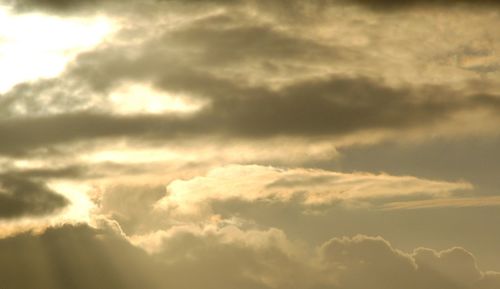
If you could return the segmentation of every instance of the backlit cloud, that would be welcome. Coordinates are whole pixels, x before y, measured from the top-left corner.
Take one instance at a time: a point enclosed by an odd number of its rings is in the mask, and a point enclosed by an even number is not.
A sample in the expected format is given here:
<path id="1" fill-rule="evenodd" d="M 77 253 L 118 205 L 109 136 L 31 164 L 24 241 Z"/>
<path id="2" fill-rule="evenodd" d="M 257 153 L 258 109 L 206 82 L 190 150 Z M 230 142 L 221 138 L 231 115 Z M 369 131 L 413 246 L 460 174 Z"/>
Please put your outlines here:
<path id="1" fill-rule="evenodd" d="M 372 0 L 234 0 L 122 0 L 0 0 L 0 262 L 0 287 L 56 289 L 102 288 L 271 289 L 498 289 L 500 285 L 500 262 L 495 253 L 500 251 L 499 170 L 500 124 L 500 1 L 490 0 Z"/>

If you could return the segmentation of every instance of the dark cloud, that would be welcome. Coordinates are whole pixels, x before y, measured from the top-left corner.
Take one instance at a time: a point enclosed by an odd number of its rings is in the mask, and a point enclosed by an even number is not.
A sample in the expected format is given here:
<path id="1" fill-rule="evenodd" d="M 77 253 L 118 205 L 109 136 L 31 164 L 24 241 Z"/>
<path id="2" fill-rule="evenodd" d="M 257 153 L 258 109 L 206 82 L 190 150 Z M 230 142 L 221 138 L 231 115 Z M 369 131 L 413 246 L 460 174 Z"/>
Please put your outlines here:
<path id="1" fill-rule="evenodd" d="M 100 13 L 119 15 L 124 12 L 145 16 L 150 13 L 156 8 L 164 11 L 174 7 L 181 10 L 193 10 L 218 8 L 239 8 L 250 7 L 257 8 L 263 12 L 267 13 L 271 12 L 275 15 L 284 15 L 305 16 L 301 12 L 305 9 L 313 9 L 319 12 L 318 8 L 335 2 L 334 1 L 324 0 L 314 0 L 309 3 L 295 0 L 289 1 L 278 0 L 272 1 L 248 0 L 214 0 L 210 1 L 198 0 L 135 0 L 0 0 L 0 3 L 4 3 L 12 7 L 18 13 L 23 13 L 37 11 L 41 11 L 46 13 L 62 15 L 76 15 Z M 148 7 L 145 9 L 137 9 L 137 7 Z"/>
<path id="2" fill-rule="evenodd" d="M 81 289 L 96 288 L 120 289 L 131 288 L 160 288 L 155 280 L 155 265 L 143 251 L 134 247 L 118 235 L 102 230 L 97 230 L 83 225 L 78 227 L 66 226 L 48 230 L 40 235 L 25 234 L 0 240 L 0 253 L 2 257 L 0 261 L 0 282 L 4 287 L 13 289 L 36 288 L 58 289 L 69 288 Z"/>
<path id="3" fill-rule="evenodd" d="M 16 12 L 21 13 L 36 11 L 41 11 L 48 13 L 62 15 L 88 14 L 97 13 L 120 14 L 124 12 L 132 12 L 141 16 L 141 12 L 147 14 L 151 12 L 151 8 L 158 7 L 166 8 L 165 4 L 179 6 L 189 6 L 193 9 L 196 9 L 195 5 L 207 7 L 224 4 L 233 4 L 233 2 L 240 4 L 246 1 L 240 1 L 220 0 L 210 1 L 190 0 L 186 1 L 172 0 L 144 0 L 140 1 L 136 0 L 2 0 L 0 1 L 13 7 Z M 139 7 L 148 7 L 145 10 L 137 9 Z"/>
<path id="4" fill-rule="evenodd" d="M 278 244 L 263 243 L 261 249 L 257 246 L 240 244 L 236 242 L 225 242 L 218 234 L 197 235 L 180 232 L 161 243 L 161 250 L 150 255 L 135 247 L 111 229 L 95 229 L 82 225 L 77 227 L 67 226 L 48 230 L 40 235 L 25 234 L 0 240 L 0 268 L 2 272 L 0 280 L 4 286 L 14 289 L 36 288 L 40 287 L 49 289 L 82 288 L 124 289 L 147 288 L 156 289 L 165 288 L 194 289 L 244 288 L 248 289 L 267 288 L 290 288 L 290 277 L 297 281 L 298 288 L 311 288 L 304 284 L 317 282 L 313 280 L 300 280 L 300 276 L 306 277 L 308 273 L 307 264 L 301 264 L 301 260 L 291 258 Z"/>
<path id="5" fill-rule="evenodd" d="M 0 177 L 0 219 L 9 219 L 27 216 L 43 216 L 54 212 L 68 205 L 68 200 L 64 197 L 48 188 L 48 187 L 39 181 L 16 175 L 17 174 L 2 174 Z"/>
<path id="6" fill-rule="evenodd" d="M 18 99 L 21 94 L 28 100 L 41 91 L 47 92 L 54 88 L 64 87 L 66 81 L 80 84 L 95 92 L 108 92 L 122 82 L 143 82 L 153 84 L 156 88 L 171 92 L 184 93 L 190 96 L 205 96 L 212 97 L 241 95 L 244 89 L 248 89 L 253 77 L 261 78 L 275 74 L 286 76 L 292 68 L 302 73 L 302 77 L 309 72 L 311 66 L 323 66 L 326 60 L 340 62 L 360 56 L 354 50 L 322 43 L 311 38 L 295 34 L 270 24 L 264 24 L 243 14 L 232 15 L 228 13 L 199 19 L 175 29 L 162 26 L 155 27 L 160 33 L 137 43 L 129 43 L 132 36 L 141 39 L 142 29 L 123 32 L 116 39 L 126 41 L 126 45 L 106 45 L 79 55 L 76 60 L 69 65 L 66 73 L 61 77 L 61 81 L 46 85 L 42 84 L 31 85 L 27 87 L 19 86 L 9 93 L 11 99 Z M 75 88 L 68 85 L 67 93 L 74 94 Z"/>
<path id="7" fill-rule="evenodd" d="M 9 170 L 9 175 L 15 175 L 19 177 L 34 179 L 34 178 L 39 179 L 77 179 L 85 176 L 87 172 L 87 168 L 83 166 L 74 165 L 58 168 L 39 168 L 16 170 Z"/>
<path id="8" fill-rule="evenodd" d="M 2 0 L 8 4 L 10 4 L 17 12 L 30 12 L 34 10 L 39 10 L 51 13 L 61 13 L 66 14 L 80 12 L 83 10 L 89 10 L 100 9 L 97 7 L 102 7 L 103 5 L 113 1 L 113 0 L 72 0 Z"/>
<path id="9" fill-rule="evenodd" d="M 500 1 L 496 0 L 478 0 L 474 1 L 464 0 L 340 0 L 345 3 L 350 3 L 359 4 L 381 12 L 386 11 L 391 11 L 397 9 L 404 9 L 428 7 L 448 7 L 464 5 L 464 6 L 481 7 L 488 7 L 500 5 Z"/>
<path id="10" fill-rule="evenodd" d="M 267 25 L 248 23 L 252 19 L 247 19 L 242 15 L 221 15 L 200 20 L 165 35 L 161 40 L 166 45 L 196 51 L 192 56 L 191 60 L 201 65 L 224 66 L 237 63 L 241 65 L 253 60 L 262 63 L 271 63 L 285 60 L 296 62 L 305 62 L 309 65 L 329 59 L 339 61 L 348 57 L 354 57 L 354 53 L 345 49 L 320 43 L 308 38 L 290 34 Z M 243 18 L 237 20 L 238 16 Z"/>
<path id="11" fill-rule="evenodd" d="M 464 0 L 357 0 L 314 0 L 305 2 L 295 0 L 289 1 L 277 0 L 271 1 L 249 0 L 238 0 L 234 1 L 224 0 L 214 0 L 210 1 L 192 0 L 185 1 L 171 0 L 152 0 L 143 2 L 161 7 L 160 5 L 166 3 L 172 5 L 189 6 L 194 9 L 196 5 L 211 6 L 244 6 L 256 7 L 263 10 L 261 12 L 271 12 L 278 16 L 286 14 L 288 16 L 300 17 L 312 13 L 320 14 L 325 7 L 347 4 L 360 5 L 379 12 L 387 12 L 402 9 L 409 9 L 423 7 L 444 7 L 457 6 L 488 7 L 495 6 L 500 4 L 499 0 L 478 0 L 474 1 Z M 99 1 L 95 0 L 4 0 L 2 1 L 14 7 L 17 11 L 22 12 L 37 10 L 45 11 L 51 13 L 65 14 L 102 11 L 111 8 L 116 12 L 116 8 L 120 3 L 129 5 L 133 5 L 142 2 L 135 0 L 118 1 L 116 0 L 104 0 Z"/>
<path id="12" fill-rule="evenodd" d="M 75 84 L 73 80 L 65 81 L 62 76 L 57 78 L 45 79 L 29 82 L 21 83 L 17 85 L 9 91 L 0 95 L 0 115 L 7 117 L 12 116 L 17 114 L 16 107 L 20 108 L 25 111 L 30 115 L 40 115 L 48 112 L 67 111 L 69 107 L 71 110 L 81 110 L 88 106 L 89 95 L 93 92 L 86 88 L 86 85 L 81 83 Z M 43 94 L 43 99 L 39 96 Z"/>
<path id="13" fill-rule="evenodd" d="M 334 268 L 340 269 L 339 277 L 340 288 L 350 289 L 355 288 L 389 289 L 406 288 L 439 288 L 448 289 L 471 288 L 492 288 L 489 280 L 477 267 L 475 259 L 469 252 L 462 248 L 454 248 L 439 252 L 423 248 L 415 250 L 413 254 L 407 254 L 395 249 L 384 239 L 361 236 L 351 238 L 343 238 L 333 239 L 323 245 L 322 250 L 324 261 Z"/>
<path id="14" fill-rule="evenodd" d="M 454 115 L 473 108 L 497 111 L 500 106 L 499 98 L 491 95 L 461 96 L 439 88 L 411 89 L 397 89 L 381 85 L 367 79 L 350 79 L 327 78 L 301 82 L 276 91 L 261 87 L 239 87 L 233 84 L 227 89 L 220 87 L 211 93 L 211 105 L 197 113 L 185 115 L 168 114 L 160 115 L 119 115 L 95 113 L 81 113 L 63 114 L 35 117 L 16 117 L 0 121 L 0 134 L 5 137 L 0 146 L 0 154 L 21 154 L 31 150 L 77 141 L 86 141 L 107 138 L 145 138 L 171 140 L 183 137 L 193 137 L 216 136 L 235 138 L 270 138 L 282 136 L 295 137 L 327 137 L 347 135 L 368 130 L 405 130 L 445 123 Z M 239 94 L 226 94 L 228 90 Z"/>
<path id="15" fill-rule="evenodd" d="M 474 96 L 468 99 L 464 99 L 450 91 L 435 89 L 395 89 L 367 79 L 350 79 L 328 78 L 302 82 L 284 88 L 276 93 L 270 92 L 224 99 L 215 99 L 211 108 L 199 116 L 205 118 L 204 124 L 211 118 L 223 128 L 237 135 L 256 137 L 267 137 L 280 135 L 289 136 L 338 136 L 366 130 L 382 130 L 405 129 L 428 126 L 441 122 L 445 122 L 456 113 L 473 107 L 477 108 L 498 109 L 500 102 L 495 96 Z"/>
<path id="16" fill-rule="evenodd" d="M 1 152 L 9 154 L 19 154 L 31 149 L 41 148 L 55 144 L 59 144 L 74 141 L 78 141 L 89 140 L 107 137 L 146 136 L 154 132 L 169 136 L 172 136 L 179 129 L 171 126 L 179 121 L 175 117 L 146 115 L 138 116 L 118 116 L 99 114 L 76 113 L 51 116 L 19 119 L 11 119 L 3 121 L 0 125 L 0 131 L 5 134 L 6 138 L 2 145 Z"/>
<path id="17" fill-rule="evenodd" d="M 355 57 L 355 53 L 340 47 L 334 47 L 261 23 L 252 23 L 252 19 L 229 14 L 223 14 L 194 21 L 175 29 L 157 27 L 161 33 L 138 43 L 129 41 L 127 32 L 117 38 L 124 37 L 126 45 L 104 45 L 80 55 L 59 78 L 21 84 L 2 96 L 0 103 L 4 114 L 12 117 L 0 119 L 0 134 L 6 137 L 0 145 L 0 154 L 9 155 L 23 154 L 33 150 L 71 142 L 110 138 L 162 139 L 167 140 L 207 136 L 229 138 L 318 137 L 338 137 L 366 131 L 405 131 L 415 128 L 431 127 L 448 121 L 459 113 L 474 109 L 497 111 L 500 106 L 499 97 L 494 95 L 467 95 L 444 87 L 434 86 L 407 86 L 393 87 L 372 78 L 336 76 L 310 77 L 277 88 L 270 85 L 252 83 L 248 75 L 264 77 L 278 71 L 285 73 L 292 64 L 305 71 L 312 65 L 321 65 L 325 59 L 339 61 Z M 206 100 L 209 105 L 193 115 L 117 115 L 110 113 L 112 106 L 106 106 L 107 95 L 119 85 L 127 82 L 152 84 L 155 88 L 167 93 L 182 94 Z M 85 108 L 90 96 L 98 94 L 101 98 L 94 107 Z M 20 106 L 28 112 L 23 116 L 17 116 L 14 111 Z M 46 105 L 64 113 L 52 114 L 45 111 Z M 257 73 L 243 71 L 244 64 L 249 64 Z"/>
<path id="18" fill-rule="evenodd" d="M 10 118 L 0 119 L 0 133 L 6 138 L 0 145 L 0 154 L 22 154 L 32 150 L 70 142 L 110 138 L 160 139 L 165 140 L 208 136 L 212 137 L 256 139 L 279 137 L 339 137 L 367 131 L 407 131 L 414 128 L 423 128 L 445 123 L 460 113 L 477 109 L 497 111 L 500 106 L 499 96 L 482 94 L 470 95 L 442 86 L 390 86 L 379 80 L 339 75 L 316 77 L 301 74 L 301 79 L 276 88 L 271 85 L 252 83 L 248 76 L 266 77 L 276 71 L 286 72 L 292 62 L 305 72 L 308 66 L 322 64 L 326 59 L 340 61 L 354 57 L 348 49 L 333 47 L 267 24 L 252 23 L 249 18 L 228 14 L 223 14 L 191 22 L 178 28 L 155 27 L 161 32 L 142 41 L 130 41 L 127 33 L 117 36 L 118 43 L 122 36 L 126 44 L 114 45 L 108 43 L 78 56 L 68 67 L 66 72 L 58 78 L 19 85 L 3 96 L 1 106 Z M 106 107 L 106 98 L 118 85 L 129 83 L 147 83 L 162 91 L 206 100 L 209 104 L 200 111 L 190 115 L 117 115 L 110 113 L 113 105 Z M 95 107 L 86 108 L 82 101 L 96 94 L 102 98 Z M 51 114 L 43 111 L 48 98 L 50 105 L 65 113 Z M 17 116 L 13 112 L 18 105 L 29 111 L 24 116 Z M 247 64 L 257 72 L 243 71 Z M 143 33 L 143 27 L 133 33 Z"/>
<path id="19" fill-rule="evenodd" d="M 156 248 L 149 254 L 132 245 L 112 228 L 94 229 L 84 225 L 49 229 L 40 235 L 24 234 L 0 240 L 1 268 L 0 282 L 8 288 L 19 289 L 40 287 L 50 289 L 75 288 L 106 288 L 110 289 L 145 288 L 159 289 L 164 288 L 219 288 L 275 288 L 324 289 L 328 288 L 349 289 L 370 287 L 374 289 L 425 288 L 461 289 L 465 288 L 484 289 L 498 288 L 499 282 L 498 274 L 481 272 L 476 266 L 474 257 L 467 251 L 461 248 L 454 248 L 440 252 L 422 248 L 410 254 L 398 251 L 383 239 L 363 236 L 331 239 L 320 247 L 319 256 L 303 254 L 279 230 L 257 231 L 242 231 L 235 227 L 229 227 L 201 232 L 191 229 L 177 229 L 150 237 Z"/>

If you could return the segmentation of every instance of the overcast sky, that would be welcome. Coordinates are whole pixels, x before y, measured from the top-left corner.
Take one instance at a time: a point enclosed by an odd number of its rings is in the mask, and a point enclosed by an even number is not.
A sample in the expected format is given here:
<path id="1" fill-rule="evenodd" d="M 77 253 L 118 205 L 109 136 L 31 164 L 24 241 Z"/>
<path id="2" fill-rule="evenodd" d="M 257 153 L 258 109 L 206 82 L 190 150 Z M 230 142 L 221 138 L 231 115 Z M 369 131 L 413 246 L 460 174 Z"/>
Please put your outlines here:
<path id="1" fill-rule="evenodd" d="M 0 0 L 0 287 L 4 289 L 294 289 L 499 289 L 500 281 L 500 1 L 492 0 L 206 0 Z"/>

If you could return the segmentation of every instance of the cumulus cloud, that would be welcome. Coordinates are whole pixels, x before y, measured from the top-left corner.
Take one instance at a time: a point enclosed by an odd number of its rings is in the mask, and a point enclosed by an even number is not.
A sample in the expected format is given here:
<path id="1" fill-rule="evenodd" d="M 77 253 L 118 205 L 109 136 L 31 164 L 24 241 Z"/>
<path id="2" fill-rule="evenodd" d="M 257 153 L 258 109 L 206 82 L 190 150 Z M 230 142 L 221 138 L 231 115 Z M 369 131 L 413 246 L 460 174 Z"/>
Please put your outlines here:
<path id="1" fill-rule="evenodd" d="M 474 258 L 470 252 L 458 247 L 439 252 L 431 249 L 423 248 L 418 248 L 412 254 L 405 253 L 394 248 L 385 240 L 379 237 L 356 236 L 352 238 L 335 238 L 326 243 L 321 247 L 322 257 L 329 267 L 339 270 L 338 276 L 339 288 L 364 288 L 368 287 L 376 289 L 381 288 L 445 288 L 490 288 L 488 275 L 478 269 Z"/>
<path id="2" fill-rule="evenodd" d="M 190 226 L 175 227 L 167 231 L 160 231 L 150 235 L 139 237 L 136 241 L 139 246 L 143 246 L 151 252 L 154 257 L 161 258 L 165 263 L 165 272 L 169 275 L 171 280 L 169 285 L 178 288 L 219 288 L 223 287 L 234 288 L 290 288 L 290 286 L 298 288 L 308 288 L 322 281 L 320 277 L 310 264 L 310 260 L 301 259 L 302 254 L 299 247 L 290 242 L 282 232 L 276 229 L 264 230 L 242 230 L 235 226 L 219 226 L 215 225 L 206 227 Z"/>
<path id="3" fill-rule="evenodd" d="M 211 288 L 224 287 L 226 283 L 248 288 L 312 288 L 337 288 L 341 289 L 362 288 L 423 288 L 436 287 L 449 289 L 462 288 L 493 288 L 492 285 L 498 286 L 496 272 L 482 272 L 478 267 L 474 255 L 459 246 L 441 251 L 425 248 L 418 248 L 409 254 L 393 247 L 390 243 L 381 237 L 372 237 L 361 235 L 351 237 L 333 238 L 319 246 L 316 250 L 304 247 L 299 243 L 290 241 L 280 230 L 242 230 L 236 226 L 217 223 L 206 226 L 181 226 L 147 235 L 132 237 L 134 243 L 148 250 L 153 256 L 165 259 L 165 272 L 172 273 L 178 277 L 171 284 L 181 288 L 197 288 L 203 284 Z M 185 270 L 198 278 L 184 278 Z"/>
<path id="4" fill-rule="evenodd" d="M 261 230 L 243 230 L 234 225 L 180 226 L 151 234 L 131 237 L 132 242 L 148 251 L 132 245 L 108 224 L 99 229 L 82 225 L 48 229 L 39 235 L 25 234 L 0 240 L 1 268 L 4 273 L 0 277 L 1 282 L 10 288 L 42 287 L 51 289 L 66 288 L 135 288 L 143 286 L 150 288 L 300 288 L 328 288 L 349 289 L 370 287 L 376 289 L 406 288 L 491 289 L 500 286 L 498 273 L 481 271 L 477 266 L 474 256 L 463 248 L 453 248 L 441 251 L 418 247 L 413 253 L 406 253 L 396 249 L 387 241 L 380 237 L 371 237 L 360 235 L 353 237 L 333 238 L 316 249 L 304 247 L 301 243 L 290 241 L 284 233 L 277 229 Z M 30 278 L 16 278 L 22 271 L 22 275 Z"/>

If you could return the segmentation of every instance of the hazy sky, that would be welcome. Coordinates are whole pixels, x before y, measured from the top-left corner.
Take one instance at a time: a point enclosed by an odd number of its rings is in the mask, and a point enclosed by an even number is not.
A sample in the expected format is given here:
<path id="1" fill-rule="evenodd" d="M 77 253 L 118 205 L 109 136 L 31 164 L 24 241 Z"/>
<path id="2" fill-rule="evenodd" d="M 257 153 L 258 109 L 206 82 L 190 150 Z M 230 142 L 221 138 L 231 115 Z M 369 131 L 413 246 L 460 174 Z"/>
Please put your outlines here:
<path id="1" fill-rule="evenodd" d="M 500 1 L 492 0 L 212 0 L 0 0 L 0 288 L 5 289 L 390 289 L 499 289 L 500 281 Z"/>

